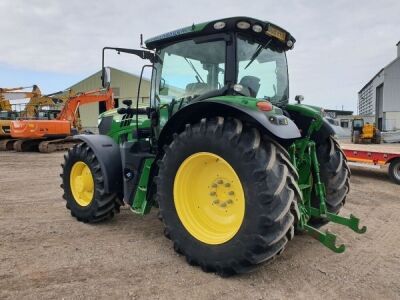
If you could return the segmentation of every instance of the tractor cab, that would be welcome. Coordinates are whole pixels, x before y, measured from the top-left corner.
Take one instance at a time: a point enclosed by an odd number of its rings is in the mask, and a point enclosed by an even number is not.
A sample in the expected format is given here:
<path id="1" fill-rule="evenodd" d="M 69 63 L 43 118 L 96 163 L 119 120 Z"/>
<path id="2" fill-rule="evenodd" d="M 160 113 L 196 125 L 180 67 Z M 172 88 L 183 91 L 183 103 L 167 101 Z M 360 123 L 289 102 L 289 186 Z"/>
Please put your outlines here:
<path id="1" fill-rule="evenodd" d="M 155 84 L 155 95 L 162 103 L 189 102 L 203 95 L 217 96 L 222 95 L 240 95 L 248 97 L 267 100 L 276 105 L 280 105 L 288 103 L 289 92 L 287 64 L 285 51 L 291 49 L 295 41 L 288 32 L 270 23 L 248 18 L 238 17 L 197 25 L 175 31 L 150 39 L 146 41 L 147 47 L 155 51 L 154 78 Z"/>
<path id="2" fill-rule="evenodd" d="M 104 50 L 115 50 L 119 53 L 127 53 L 136 55 L 144 59 L 150 60 L 151 64 L 143 66 L 142 73 L 145 68 L 152 68 L 150 103 L 147 112 L 148 118 L 152 120 L 154 134 L 157 139 L 164 140 L 160 136 L 165 124 L 170 123 L 173 128 L 168 127 L 164 130 L 167 140 L 175 129 L 188 120 L 180 115 L 176 117 L 177 122 L 168 122 L 179 111 L 192 120 L 201 116 L 217 114 L 223 111 L 232 115 L 247 114 L 250 109 L 253 114 L 247 118 L 261 121 L 271 134 L 281 139 L 295 139 L 301 136 L 300 131 L 292 120 L 286 117 L 281 108 L 289 103 L 289 85 L 286 52 L 294 47 L 295 40 L 290 33 L 271 23 L 246 17 L 233 17 L 190 26 L 160 35 L 145 41 L 146 50 L 107 47 L 103 48 L 103 87 L 108 85 L 109 73 L 104 66 Z M 101 134 L 115 133 L 119 123 L 121 130 L 126 131 L 126 118 L 114 117 L 115 126 L 111 126 L 112 122 L 106 120 L 112 117 L 106 112 L 100 119 Z M 130 111 L 131 115 L 133 136 L 140 134 L 139 122 L 140 118 Z M 102 117 L 109 126 L 104 126 Z M 140 111 L 137 101 L 136 112 Z M 118 135 L 113 134 L 117 140 Z"/>

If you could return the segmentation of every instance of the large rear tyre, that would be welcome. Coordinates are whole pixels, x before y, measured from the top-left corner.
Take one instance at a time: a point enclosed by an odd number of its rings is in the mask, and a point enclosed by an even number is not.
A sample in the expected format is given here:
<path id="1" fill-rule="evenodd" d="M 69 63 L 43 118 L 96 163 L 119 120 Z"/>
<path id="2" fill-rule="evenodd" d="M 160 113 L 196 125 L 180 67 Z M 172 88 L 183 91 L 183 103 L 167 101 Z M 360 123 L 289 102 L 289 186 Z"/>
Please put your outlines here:
<path id="1" fill-rule="evenodd" d="M 66 201 L 66 207 L 70 210 L 72 215 L 79 221 L 87 223 L 93 223 L 102 221 L 113 217 L 115 212 L 118 212 L 120 206 L 116 193 L 105 193 L 104 188 L 104 182 L 100 163 L 93 152 L 87 144 L 82 143 L 72 147 L 64 157 L 65 161 L 62 165 L 63 170 L 61 176 L 63 182 L 61 186 L 64 191 L 63 197 Z"/>
<path id="2" fill-rule="evenodd" d="M 345 202 L 346 197 L 350 189 L 350 170 L 348 166 L 346 157 L 341 150 L 339 144 L 331 137 L 326 140 L 326 142 L 317 146 L 317 155 L 320 166 L 320 175 L 322 183 L 324 183 L 326 190 L 326 203 L 328 211 L 337 215 Z M 329 222 L 324 219 L 311 217 L 310 224 L 319 227 Z M 319 200 L 313 192 L 311 202 L 314 207 L 319 207 Z"/>
<path id="3" fill-rule="evenodd" d="M 165 153 L 159 164 L 159 171 L 157 181 L 157 199 L 159 203 L 161 217 L 165 225 L 165 235 L 173 241 L 175 250 L 185 256 L 189 264 L 198 265 L 206 272 L 215 272 L 223 276 L 247 272 L 257 265 L 273 258 L 283 250 L 286 244 L 293 236 L 295 219 L 292 212 L 300 198 L 296 172 L 290 163 L 284 149 L 261 137 L 258 130 L 250 126 L 243 125 L 241 121 L 236 119 L 229 120 L 220 117 L 208 120 L 203 119 L 198 124 L 186 125 L 186 130 L 175 135 L 171 144 L 165 147 Z"/>

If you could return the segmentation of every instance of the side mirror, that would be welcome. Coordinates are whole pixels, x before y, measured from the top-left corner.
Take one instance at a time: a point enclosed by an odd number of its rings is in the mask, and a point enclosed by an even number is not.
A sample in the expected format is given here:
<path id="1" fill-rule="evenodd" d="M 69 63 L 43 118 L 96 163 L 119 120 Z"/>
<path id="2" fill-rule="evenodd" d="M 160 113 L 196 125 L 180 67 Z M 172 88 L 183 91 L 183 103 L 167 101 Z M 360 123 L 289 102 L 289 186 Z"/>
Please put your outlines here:
<path id="1" fill-rule="evenodd" d="M 118 108 L 117 111 L 117 113 L 123 115 L 127 113 L 127 109 L 125 108 Z"/>
<path id="2" fill-rule="evenodd" d="M 128 99 L 126 99 L 122 101 L 123 104 L 129 107 L 132 105 L 132 100 Z"/>
<path id="3" fill-rule="evenodd" d="M 108 89 L 110 87 L 111 81 L 111 69 L 108 67 L 104 67 L 102 70 L 102 77 L 101 75 L 102 83 L 102 87 Z"/>
<path id="4" fill-rule="evenodd" d="M 160 81 L 160 88 L 159 86 L 160 91 L 164 89 L 165 89 L 166 85 L 165 79 L 163 78 L 161 78 Z"/>
<path id="5" fill-rule="evenodd" d="M 300 95 L 296 95 L 295 97 L 295 101 L 299 104 L 303 101 L 304 101 L 304 96 Z"/>

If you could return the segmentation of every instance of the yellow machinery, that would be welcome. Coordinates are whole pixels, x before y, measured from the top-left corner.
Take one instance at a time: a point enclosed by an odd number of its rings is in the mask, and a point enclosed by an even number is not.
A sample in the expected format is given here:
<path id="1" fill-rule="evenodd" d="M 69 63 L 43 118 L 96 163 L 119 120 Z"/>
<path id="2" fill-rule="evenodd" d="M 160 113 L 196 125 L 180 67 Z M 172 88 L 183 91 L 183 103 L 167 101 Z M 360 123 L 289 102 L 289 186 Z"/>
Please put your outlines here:
<path id="1" fill-rule="evenodd" d="M 11 98 L 20 97 L 18 96 L 22 93 L 26 94 L 25 93 L 20 91 L 27 88 L 31 88 L 29 87 L 19 87 L 17 88 L 0 88 L 0 111 L 12 111 L 12 107 L 9 101 L 13 99 Z"/>
<path id="2" fill-rule="evenodd" d="M 18 87 L 16 88 L 0 88 L 0 137 L 10 137 L 10 124 L 11 120 L 16 119 L 18 113 L 12 110 L 12 106 L 10 100 L 16 99 L 23 98 L 23 94 L 21 98 L 22 93 L 25 94 L 25 92 L 20 91 L 29 87 Z"/>
<path id="3" fill-rule="evenodd" d="M 357 117 L 353 119 L 352 126 L 352 134 L 351 138 L 353 143 L 357 144 L 364 143 L 369 143 L 380 144 L 381 142 L 381 132 L 376 128 L 375 124 L 365 123 L 363 118 L 359 117 Z"/>
<path id="4" fill-rule="evenodd" d="M 63 98 L 59 99 L 59 98 L 47 96 L 43 96 L 38 86 L 33 84 L 31 92 L 26 92 L 21 90 L 28 88 L 27 87 L 11 88 L 0 88 L 0 138 L 10 138 L 10 127 L 11 121 L 19 117 L 26 119 L 37 118 L 39 111 L 41 107 L 46 106 L 52 107 L 56 104 L 64 102 Z M 24 110 L 20 111 L 12 109 L 11 100 L 23 99 L 26 98 L 30 98 L 29 102 L 25 106 Z M 2 140 L 0 143 L 0 148 L 5 148 L 2 146 L 8 144 L 8 140 Z"/>

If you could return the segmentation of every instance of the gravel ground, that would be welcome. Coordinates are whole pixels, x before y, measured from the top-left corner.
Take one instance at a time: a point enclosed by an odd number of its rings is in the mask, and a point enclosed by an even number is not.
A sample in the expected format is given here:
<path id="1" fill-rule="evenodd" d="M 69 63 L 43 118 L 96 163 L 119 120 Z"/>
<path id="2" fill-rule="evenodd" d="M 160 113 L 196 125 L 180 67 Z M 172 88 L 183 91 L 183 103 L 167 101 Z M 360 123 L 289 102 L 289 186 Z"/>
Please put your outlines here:
<path id="1" fill-rule="evenodd" d="M 161 224 L 156 217 L 156 210 L 144 217 L 136 216 L 124 207 L 114 220 L 99 225 L 89 225 L 78 222 L 70 216 L 61 197 L 59 171 L 63 153 L 48 154 L 0 152 L 0 299 L 66 299 L 117 298 L 139 299 L 143 298 L 168 299 L 214 299 L 218 298 L 243 299 L 321 298 L 330 299 L 344 298 L 351 299 L 400 299 L 400 187 L 388 181 L 385 170 L 366 170 L 354 168 L 351 183 L 351 191 L 342 214 L 347 215 L 352 212 L 361 218 L 363 224 L 368 226 L 367 234 L 359 235 L 344 227 L 333 225 L 325 226 L 340 235 L 340 241 L 348 245 L 345 254 L 334 254 L 307 235 L 296 236 L 284 253 L 270 264 L 262 266 L 252 273 L 226 279 L 202 272 L 199 268 L 189 266 L 184 259 L 173 251 L 171 242 L 163 237 Z"/>

